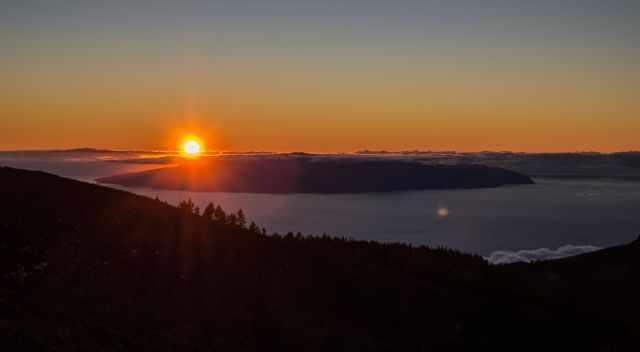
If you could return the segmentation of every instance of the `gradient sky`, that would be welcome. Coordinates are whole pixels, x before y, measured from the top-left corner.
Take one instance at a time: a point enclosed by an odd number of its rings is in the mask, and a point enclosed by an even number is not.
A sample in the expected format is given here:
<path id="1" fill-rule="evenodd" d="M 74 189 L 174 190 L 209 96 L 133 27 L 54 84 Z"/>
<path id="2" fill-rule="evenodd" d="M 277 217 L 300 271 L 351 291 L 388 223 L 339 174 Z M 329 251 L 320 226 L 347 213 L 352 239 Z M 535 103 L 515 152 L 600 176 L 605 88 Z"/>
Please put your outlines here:
<path id="1" fill-rule="evenodd" d="M 129 149 L 173 149 L 183 133 L 202 134 L 209 149 L 336 152 L 363 149 L 389 149 L 556 151 L 595 150 L 599 151 L 640 150 L 640 1 L 489 0 L 306 1 L 302 0 L 164 1 L 45 1 L 12 0 L 0 2 L 0 149 L 90 147 Z"/>

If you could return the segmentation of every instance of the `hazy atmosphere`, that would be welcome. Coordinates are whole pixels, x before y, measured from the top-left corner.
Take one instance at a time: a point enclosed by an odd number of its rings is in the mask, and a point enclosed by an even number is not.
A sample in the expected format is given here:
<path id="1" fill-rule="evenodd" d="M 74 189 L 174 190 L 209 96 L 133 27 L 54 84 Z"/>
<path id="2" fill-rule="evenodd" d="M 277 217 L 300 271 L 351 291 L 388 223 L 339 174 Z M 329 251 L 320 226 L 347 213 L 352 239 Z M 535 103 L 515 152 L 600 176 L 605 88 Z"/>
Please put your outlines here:
<path id="1" fill-rule="evenodd" d="M 175 149 L 177 136 L 194 130 L 207 137 L 210 149 L 333 152 L 363 149 L 500 150 L 527 151 L 618 151 L 639 149 L 640 103 L 636 97 L 640 80 L 640 4 L 636 1 L 413 1 L 278 1 L 117 1 L 103 2 L 71 1 L 11 1 L 0 4 L 0 99 L 0 149 L 94 147 L 124 149 Z"/>

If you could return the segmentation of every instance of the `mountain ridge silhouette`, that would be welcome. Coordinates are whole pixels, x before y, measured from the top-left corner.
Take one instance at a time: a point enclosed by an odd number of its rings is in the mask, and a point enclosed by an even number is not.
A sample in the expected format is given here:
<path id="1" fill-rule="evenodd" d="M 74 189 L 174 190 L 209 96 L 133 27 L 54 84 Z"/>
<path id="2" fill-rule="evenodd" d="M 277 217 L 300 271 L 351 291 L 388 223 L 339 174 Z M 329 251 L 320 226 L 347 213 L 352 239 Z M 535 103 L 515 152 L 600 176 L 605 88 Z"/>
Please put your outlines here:
<path id="1" fill-rule="evenodd" d="M 134 350 L 153 351 L 190 350 L 230 350 L 329 351 L 352 350 L 384 351 L 395 350 L 411 351 L 434 350 L 463 351 L 480 349 L 533 351 L 565 349 L 591 351 L 636 349 L 640 316 L 637 299 L 640 289 L 636 279 L 640 271 L 640 249 L 637 242 L 570 258 L 527 264 L 492 266 L 480 257 L 451 250 L 289 234 L 264 235 L 248 228 L 209 218 L 188 207 L 179 208 L 142 196 L 44 173 L 0 167 L 0 278 L 0 321 L 2 350 Z"/>

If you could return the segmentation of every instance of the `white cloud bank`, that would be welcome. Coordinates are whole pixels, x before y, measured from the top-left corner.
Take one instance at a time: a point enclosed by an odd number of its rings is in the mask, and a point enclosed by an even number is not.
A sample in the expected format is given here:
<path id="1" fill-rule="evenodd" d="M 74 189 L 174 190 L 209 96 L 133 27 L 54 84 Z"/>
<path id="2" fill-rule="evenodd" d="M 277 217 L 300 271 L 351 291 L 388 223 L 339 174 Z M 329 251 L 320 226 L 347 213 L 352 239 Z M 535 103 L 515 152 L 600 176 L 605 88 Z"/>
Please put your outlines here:
<path id="1" fill-rule="evenodd" d="M 497 251 L 493 252 L 487 257 L 484 258 L 492 264 L 506 264 L 518 262 L 528 262 L 563 258 L 591 252 L 602 249 L 599 247 L 588 245 L 566 245 L 554 250 L 547 248 L 541 248 L 530 250 L 508 251 Z"/>

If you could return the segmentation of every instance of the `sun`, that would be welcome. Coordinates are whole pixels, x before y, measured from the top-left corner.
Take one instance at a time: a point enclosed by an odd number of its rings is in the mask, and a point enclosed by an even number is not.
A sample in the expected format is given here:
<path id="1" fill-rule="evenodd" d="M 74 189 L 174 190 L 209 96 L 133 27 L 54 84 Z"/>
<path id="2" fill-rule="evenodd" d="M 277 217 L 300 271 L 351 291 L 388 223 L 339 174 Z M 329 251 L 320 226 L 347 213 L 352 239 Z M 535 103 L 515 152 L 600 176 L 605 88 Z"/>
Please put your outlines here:
<path id="1" fill-rule="evenodd" d="M 195 157 L 201 154 L 202 150 L 202 144 L 199 139 L 198 139 L 194 137 L 187 137 L 183 140 L 182 147 L 183 154 L 189 157 Z"/>
<path id="2" fill-rule="evenodd" d="M 193 140 L 188 140 L 190 141 L 185 142 L 183 146 L 183 149 L 185 153 L 191 155 L 195 155 L 200 153 L 200 145 L 197 141 Z"/>

